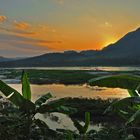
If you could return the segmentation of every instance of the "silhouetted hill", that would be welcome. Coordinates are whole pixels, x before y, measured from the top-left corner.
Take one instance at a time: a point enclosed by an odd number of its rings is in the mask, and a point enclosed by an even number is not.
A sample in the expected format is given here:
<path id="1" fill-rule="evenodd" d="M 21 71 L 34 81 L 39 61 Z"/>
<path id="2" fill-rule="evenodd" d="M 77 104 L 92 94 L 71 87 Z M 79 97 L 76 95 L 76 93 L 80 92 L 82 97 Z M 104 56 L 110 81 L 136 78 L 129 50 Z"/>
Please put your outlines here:
<path id="1" fill-rule="evenodd" d="M 73 51 L 66 51 L 63 53 L 49 53 L 42 55 L 30 58 L 19 60 L 13 61 L 9 63 L 10 62 L 4 62 L 0 63 L 0 66 L 3 67 L 33 67 L 58 66 L 96 66 L 100 65 L 105 66 L 127 66 L 140 65 L 140 56 L 139 58 L 140 50 L 140 28 L 136 30 L 127 34 L 115 43 L 113 44 L 111 44 L 104 48 L 100 51 L 94 50 L 90 50 L 78 52 L 71 50 Z"/>
<path id="2" fill-rule="evenodd" d="M 0 62 L 9 61 L 11 60 L 9 58 L 5 58 L 2 56 L 0 56 Z"/>
<path id="3" fill-rule="evenodd" d="M 112 56 L 115 57 L 134 57 L 140 53 L 140 28 L 136 29 L 138 30 L 129 33 L 125 35 L 125 36 L 115 43 L 108 46 L 104 48 L 103 48 L 102 52 L 105 56 L 105 54 L 110 54 L 111 58 Z"/>

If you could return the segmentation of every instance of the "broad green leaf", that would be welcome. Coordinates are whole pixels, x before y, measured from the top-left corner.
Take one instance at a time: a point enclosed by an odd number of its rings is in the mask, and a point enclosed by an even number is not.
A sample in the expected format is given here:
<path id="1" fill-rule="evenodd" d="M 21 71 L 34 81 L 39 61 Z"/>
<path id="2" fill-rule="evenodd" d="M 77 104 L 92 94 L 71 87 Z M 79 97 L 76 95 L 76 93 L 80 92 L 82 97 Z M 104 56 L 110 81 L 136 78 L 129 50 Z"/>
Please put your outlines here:
<path id="1" fill-rule="evenodd" d="M 83 127 L 77 120 L 73 120 L 74 125 L 78 130 L 80 134 L 85 134 L 87 131 L 90 124 L 90 114 L 91 113 L 87 112 L 85 114 L 85 124 Z"/>
<path id="2" fill-rule="evenodd" d="M 7 85 L 7 84 L 0 80 L 0 90 L 8 99 L 9 100 L 14 104 L 19 107 L 24 109 L 25 110 L 34 110 L 35 106 L 34 105 L 31 101 L 28 101 L 24 98 L 23 97 L 20 93 L 11 87 Z M 22 107 L 26 104 L 28 104 L 28 106 L 26 107 Z"/>
<path id="3" fill-rule="evenodd" d="M 85 132 L 84 133 L 84 128 L 77 120 L 73 120 L 73 123 L 75 127 L 76 127 L 79 132 L 79 134 L 84 134 Z"/>
<path id="4" fill-rule="evenodd" d="M 49 129 L 49 126 L 43 121 L 39 119 L 35 119 L 34 122 L 42 131 L 45 129 Z"/>
<path id="5" fill-rule="evenodd" d="M 140 98 L 138 97 L 128 97 L 123 99 L 122 99 L 111 104 L 108 109 L 114 109 L 119 108 L 117 109 L 123 108 L 125 108 L 123 109 L 130 107 L 128 106 L 132 107 L 138 105 L 138 109 L 139 108 L 140 102 Z"/>
<path id="6" fill-rule="evenodd" d="M 129 97 L 122 99 L 111 104 L 106 110 L 107 111 L 112 111 L 116 109 L 128 109 L 129 107 L 133 107 L 132 108 L 137 106 L 139 107 L 135 109 L 137 109 L 140 108 L 139 106 L 140 104 L 140 98 L 138 97 Z"/>
<path id="7" fill-rule="evenodd" d="M 128 89 L 128 92 L 131 97 L 135 97 L 135 96 L 139 97 L 138 92 L 137 94 L 136 90 L 132 90 Z"/>
<path id="8" fill-rule="evenodd" d="M 77 110 L 73 108 L 64 106 L 63 107 L 65 100 L 64 98 L 60 98 L 62 99 L 54 100 L 50 101 L 45 104 L 41 105 L 37 110 L 37 112 L 41 113 L 45 113 L 49 112 L 49 113 L 53 112 L 57 112 L 67 114 L 71 114 L 77 112 Z"/>
<path id="9" fill-rule="evenodd" d="M 27 74 L 25 71 L 23 71 L 22 76 L 22 94 L 25 99 L 31 100 L 31 92 L 30 85 Z"/>
<path id="10" fill-rule="evenodd" d="M 129 75 L 110 75 L 112 76 L 107 76 L 96 78 L 89 80 L 89 85 L 94 86 L 106 87 L 115 88 L 120 88 L 132 90 L 135 90 L 140 83 L 140 78 L 139 76 Z"/>
<path id="11" fill-rule="evenodd" d="M 84 129 L 85 133 L 86 133 L 90 124 L 90 114 L 91 113 L 87 112 L 85 114 L 85 124 Z"/>
<path id="12" fill-rule="evenodd" d="M 41 113 L 52 112 L 54 111 L 52 110 L 54 110 L 58 107 L 59 107 L 64 104 L 64 100 L 65 101 L 63 97 L 62 99 L 61 99 L 50 101 L 46 104 L 41 105 L 37 110 L 37 112 Z"/>
<path id="13" fill-rule="evenodd" d="M 127 122 L 126 124 L 129 124 L 133 122 L 134 123 L 140 123 L 140 109 L 136 111 L 130 118 Z"/>
<path id="14" fill-rule="evenodd" d="M 64 104 L 65 100 L 65 98 L 60 98 L 62 99 L 53 100 L 48 102 L 47 105 L 51 107 L 55 107 L 53 108 L 58 107 Z"/>
<path id="15" fill-rule="evenodd" d="M 53 107 L 46 104 L 47 105 L 43 105 L 36 111 L 42 114 L 49 112 L 48 113 L 56 112 L 66 114 L 69 114 L 67 115 L 75 113 L 77 112 L 77 109 L 69 107 L 63 106 L 62 105 L 57 107 Z"/>
<path id="16" fill-rule="evenodd" d="M 129 97 L 125 98 L 121 100 L 117 101 L 113 103 L 106 109 L 104 113 L 112 112 L 112 111 L 117 113 L 122 117 L 127 119 L 128 118 L 136 111 L 139 109 L 140 109 L 140 98 L 138 97 Z"/>
<path id="17" fill-rule="evenodd" d="M 51 110 L 50 112 L 57 112 L 65 114 L 69 114 L 67 115 L 72 114 L 77 112 L 77 109 L 70 107 L 62 106 L 62 105 L 59 107 L 57 107 Z"/>
<path id="18" fill-rule="evenodd" d="M 35 112 L 35 108 L 36 108 L 34 103 L 29 100 L 25 99 L 24 103 L 20 106 L 20 110 L 25 112 L 28 113 L 34 113 Z"/>
<path id="19" fill-rule="evenodd" d="M 35 105 L 38 107 L 39 107 L 49 99 L 53 97 L 50 93 L 48 93 L 42 96 L 38 99 L 35 101 Z"/>

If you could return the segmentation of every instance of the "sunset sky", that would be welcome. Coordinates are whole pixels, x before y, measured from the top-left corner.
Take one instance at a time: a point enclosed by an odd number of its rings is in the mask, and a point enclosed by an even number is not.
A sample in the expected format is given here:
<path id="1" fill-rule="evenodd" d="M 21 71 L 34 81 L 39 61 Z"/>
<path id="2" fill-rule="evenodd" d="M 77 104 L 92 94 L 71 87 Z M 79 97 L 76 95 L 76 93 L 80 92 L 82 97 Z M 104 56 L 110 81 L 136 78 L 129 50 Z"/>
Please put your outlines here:
<path id="1" fill-rule="evenodd" d="M 116 41 L 128 32 L 137 29 L 140 25 L 140 0 L 0 0 L 0 56 L 11 57 L 18 57 L 33 56 L 50 52 L 55 52 L 67 50 L 90 50 L 101 49 L 111 43 Z"/>

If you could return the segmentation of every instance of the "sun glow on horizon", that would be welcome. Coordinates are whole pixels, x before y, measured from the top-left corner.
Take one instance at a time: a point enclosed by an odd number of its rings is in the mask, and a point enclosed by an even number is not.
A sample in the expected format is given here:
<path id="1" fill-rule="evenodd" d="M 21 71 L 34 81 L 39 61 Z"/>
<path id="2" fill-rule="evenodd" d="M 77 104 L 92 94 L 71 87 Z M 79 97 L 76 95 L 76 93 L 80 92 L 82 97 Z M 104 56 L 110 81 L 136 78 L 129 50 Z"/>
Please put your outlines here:
<path id="1" fill-rule="evenodd" d="M 140 1 L 136 0 L 127 0 L 127 2 L 120 0 L 115 1 L 111 0 L 72 0 L 47 0 L 43 1 L 33 0 L 26 0 L 22 1 L 14 0 L 9 0 L 0 2 L 0 55 L 8 57 L 28 56 L 32 56 L 42 54 L 48 52 L 52 52 L 70 50 L 74 50 L 78 51 L 85 50 L 100 50 L 110 44 L 114 43 L 118 40 L 124 35 L 131 31 L 138 28 L 140 21 L 139 14 L 140 10 L 139 5 L 140 5 Z"/>
<path id="2" fill-rule="evenodd" d="M 113 44 L 119 40 L 119 38 L 115 37 L 110 37 L 106 39 L 103 44 L 102 48 L 103 48 L 111 44 Z"/>

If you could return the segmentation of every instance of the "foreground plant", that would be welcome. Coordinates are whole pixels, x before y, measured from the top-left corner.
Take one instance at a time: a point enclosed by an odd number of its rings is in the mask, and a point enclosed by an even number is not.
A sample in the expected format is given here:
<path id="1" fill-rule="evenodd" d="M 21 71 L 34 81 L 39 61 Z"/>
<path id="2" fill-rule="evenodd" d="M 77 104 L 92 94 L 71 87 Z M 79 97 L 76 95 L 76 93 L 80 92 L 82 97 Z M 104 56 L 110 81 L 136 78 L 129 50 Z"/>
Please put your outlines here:
<path id="1" fill-rule="evenodd" d="M 140 138 L 140 101 L 140 78 L 139 76 L 131 75 L 116 75 L 112 76 L 106 76 L 92 79 L 89 81 L 89 85 L 94 86 L 107 87 L 116 88 L 120 88 L 127 89 L 129 94 L 132 97 L 129 97 L 122 99 L 118 101 L 117 101 L 108 107 L 105 111 L 105 113 L 110 112 L 112 111 L 117 113 L 118 114 L 126 120 L 126 124 L 127 128 L 125 128 L 129 131 L 132 131 L 134 136 L 138 138 Z"/>
<path id="2" fill-rule="evenodd" d="M 32 134 L 38 131 L 45 138 L 42 139 L 46 139 L 47 135 L 47 133 L 54 135 L 55 131 L 49 129 L 49 128 L 46 123 L 39 119 L 36 119 L 35 116 L 38 113 L 45 114 L 43 113 L 48 113 L 57 112 L 67 114 L 74 113 L 76 110 L 72 108 L 64 106 L 63 107 L 64 101 L 64 99 L 53 100 L 49 100 L 53 97 L 52 96 L 50 93 L 48 93 L 42 96 L 33 103 L 31 100 L 31 91 L 29 82 L 27 74 L 24 72 L 23 71 L 22 78 L 22 94 L 21 94 L 17 91 L 0 80 L 0 91 L 5 95 L 8 100 L 12 102 L 15 106 L 13 106 L 13 105 L 8 108 L 7 108 L 0 110 L 1 114 L 4 114 L 3 119 L 1 117 L 0 126 L 4 126 L 7 122 L 7 128 L 11 128 L 10 129 L 9 135 L 8 132 L 4 134 L 5 136 L 8 135 L 10 136 L 11 129 L 14 130 L 16 128 L 20 128 L 16 130 L 18 130 L 20 134 L 19 137 L 15 138 L 16 139 L 24 139 L 28 140 L 36 136 Z M 0 131 L 2 131 L 1 128 Z M 12 117 L 11 115 L 12 113 Z M 9 127 L 8 125 L 9 123 Z"/>
<path id="3" fill-rule="evenodd" d="M 92 138 L 93 140 L 94 136 L 94 135 L 96 131 L 94 130 L 92 130 L 88 131 L 88 130 L 90 123 L 90 114 L 89 112 L 85 112 L 85 121 L 84 123 L 86 124 L 82 125 L 81 124 L 81 123 L 75 119 L 72 119 L 72 121 L 75 127 L 78 131 L 78 134 L 74 131 L 62 129 L 57 129 L 58 132 L 60 132 L 65 136 L 66 140 L 75 140 L 73 139 L 80 140 L 88 140 Z"/>
<path id="4" fill-rule="evenodd" d="M 78 130 L 80 135 L 84 138 L 86 137 L 86 134 L 90 124 L 90 114 L 91 113 L 87 112 L 85 114 L 85 124 L 83 127 L 77 120 L 73 120 L 74 125 L 77 129 Z"/>

